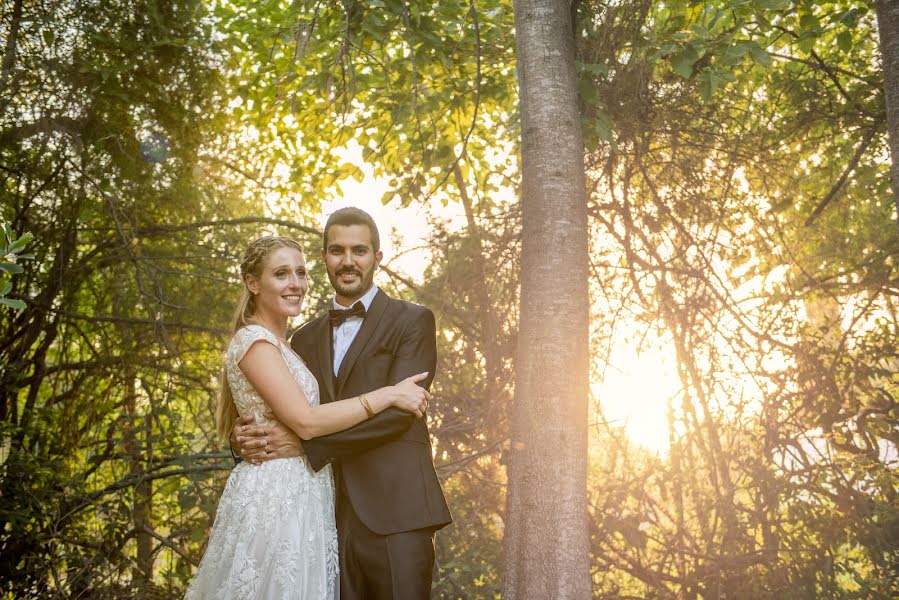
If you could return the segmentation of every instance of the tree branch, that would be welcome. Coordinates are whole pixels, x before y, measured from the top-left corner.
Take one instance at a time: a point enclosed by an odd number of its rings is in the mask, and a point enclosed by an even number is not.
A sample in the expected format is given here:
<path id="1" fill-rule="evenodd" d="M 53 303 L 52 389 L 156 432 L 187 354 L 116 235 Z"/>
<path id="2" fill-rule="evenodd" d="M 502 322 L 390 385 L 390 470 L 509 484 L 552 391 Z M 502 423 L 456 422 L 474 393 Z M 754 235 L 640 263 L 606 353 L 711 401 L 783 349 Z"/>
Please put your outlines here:
<path id="1" fill-rule="evenodd" d="M 815 208 L 804 223 L 806 227 L 810 226 L 817 218 L 826 207 L 836 196 L 842 188 L 850 174 L 854 171 L 865 152 L 872 142 L 877 126 L 872 126 L 866 133 L 852 158 L 846 168 L 827 194 Z"/>
<path id="2" fill-rule="evenodd" d="M 228 226 L 250 224 L 268 224 L 304 232 L 313 235 L 320 236 L 322 232 L 315 228 L 299 224 L 292 221 L 263 217 L 246 217 L 229 219 L 201 221 L 191 223 L 175 225 L 164 225 L 158 224 L 134 229 L 134 235 L 149 237 L 149 236 L 166 234 L 174 232 L 209 227 Z"/>
<path id="3" fill-rule="evenodd" d="M 184 558 L 194 566 L 198 566 L 199 562 L 196 558 L 192 557 L 189 553 L 174 542 L 168 538 L 163 536 L 147 526 L 143 526 L 143 531 L 160 542 L 164 546 L 169 548 Z"/>

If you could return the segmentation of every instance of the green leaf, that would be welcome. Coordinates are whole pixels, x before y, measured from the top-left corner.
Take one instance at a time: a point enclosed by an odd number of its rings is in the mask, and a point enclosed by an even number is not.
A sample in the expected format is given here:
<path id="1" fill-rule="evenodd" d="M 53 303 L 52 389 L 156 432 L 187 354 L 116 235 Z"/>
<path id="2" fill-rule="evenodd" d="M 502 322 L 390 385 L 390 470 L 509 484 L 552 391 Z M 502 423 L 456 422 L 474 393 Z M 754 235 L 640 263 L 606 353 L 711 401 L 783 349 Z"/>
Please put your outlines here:
<path id="1" fill-rule="evenodd" d="M 591 79 L 580 79 L 577 85 L 579 94 L 582 100 L 588 105 L 595 105 L 598 99 L 597 87 Z"/>
<path id="2" fill-rule="evenodd" d="M 685 79 L 689 79 L 692 74 L 692 65 L 699 59 L 688 56 L 686 52 L 682 52 L 671 59 L 672 69 L 679 75 Z"/>
<path id="3" fill-rule="evenodd" d="M 0 262 L 0 270 L 10 273 L 16 273 L 16 274 L 24 272 L 24 269 L 19 265 L 14 263 L 4 262 Z"/>
<path id="4" fill-rule="evenodd" d="M 0 305 L 5 305 L 10 307 L 18 311 L 24 310 L 27 306 L 25 302 L 17 299 L 13 299 L 5 298 L 0 297 Z"/>
<path id="5" fill-rule="evenodd" d="M 817 36 L 808 34 L 804 34 L 800 38 L 797 45 L 799 49 L 803 52 L 807 53 L 811 51 L 814 47 L 817 40 Z"/>
<path id="6" fill-rule="evenodd" d="M 11 244 L 9 251 L 15 253 L 24 249 L 26 245 L 32 241 L 34 237 L 30 232 L 26 232 L 18 239 Z"/>
<path id="7" fill-rule="evenodd" d="M 578 63 L 577 64 L 578 71 L 590 73 L 604 77 L 608 75 L 609 71 L 608 66 L 604 64 Z"/>
<path id="8" fill-rule="evenodd" d="M 675 51 L 679 46 L 673 43 L 672 43 L 668 43 L 663 45 L 659 48 L 659 52 L 661 56 L 666 56 L 670 54 Z"/>
<path id="9" fill-rule="evenodd" d="M 820 27 L 820 23 L 818 18 L 811 14 L 805 14 L 800 17 L 800 26 L 803 31 L 810 32 L 816 32 Z"/>
<path id="10" fill-rule="evenodd" d="M 866 11 L 862 10 L 860 11 L 857 7 L 845 11 L 837 17 L 837 20 L 848 28 L 853 29 L 856 27 L 859 17 L 863 15 Z"/>
<path id="11" fill-rule="evenodd" d="M 12 281 L 7 280 L 0 282 L 0 296 L 6 296 L 12 289 Z"/>
<path id="12" fill-rule="evenodd" d="M 760 8 L 764 10 L 783 10 L 788 8 L 790 4 L 790 0 L 756 0 L 756 5 Z"/>
<path id="13" fill-rule="evenodd" d="M 725 50 L 718 62 L 726 66 L 731 66 L 739 63 L 742 59 L 750 50 L 743 44 L 730 46 Z"/>
<path id="14" fill-rule="evenodd" d="M 700 73 L 698 77 L 700 93 L 704 101 L 708 101 L 718 88 L 722 79 L 713 69 L 706 69 Z"/>
<path id="15" fill-rule="evenodd" d="M 605 111 L 599 110 L 597 112 L 595 124 L 595 129 L 599 138 L 608 143 L 613 143 L 613 135 L 612 137 L 613 127 L 612 122 L 609 116 Z"/>
<path id="16" fill-rule="evenodd" d="M 766 68 L 770 66 L 771 62 L 771 57 L 769 53 L 758 44 L 754 42 L 748 43 L 748 45 L 751 58 L 758 64 Z"/>
<path id="17" fill-rule="evenodd" d="M 836 39 L 838 47 L 845 52 L 847 52 L 851 50 L 853 46 L 852 34 L 848 31 L 843 31 L 838 34 Z"/>

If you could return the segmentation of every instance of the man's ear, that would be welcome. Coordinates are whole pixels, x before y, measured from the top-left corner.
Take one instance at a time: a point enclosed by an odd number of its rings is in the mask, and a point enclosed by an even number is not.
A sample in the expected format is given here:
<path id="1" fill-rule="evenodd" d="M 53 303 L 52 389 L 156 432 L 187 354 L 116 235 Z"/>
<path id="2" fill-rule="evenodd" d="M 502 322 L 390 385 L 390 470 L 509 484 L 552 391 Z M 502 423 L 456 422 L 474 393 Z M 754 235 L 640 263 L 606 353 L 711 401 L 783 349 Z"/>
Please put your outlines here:
<path id="1" fill-rule="evenodd" d="M 379 249 L 375 254 L 375 268 L 378 268 L 383 258 L 383 252 Z"/>

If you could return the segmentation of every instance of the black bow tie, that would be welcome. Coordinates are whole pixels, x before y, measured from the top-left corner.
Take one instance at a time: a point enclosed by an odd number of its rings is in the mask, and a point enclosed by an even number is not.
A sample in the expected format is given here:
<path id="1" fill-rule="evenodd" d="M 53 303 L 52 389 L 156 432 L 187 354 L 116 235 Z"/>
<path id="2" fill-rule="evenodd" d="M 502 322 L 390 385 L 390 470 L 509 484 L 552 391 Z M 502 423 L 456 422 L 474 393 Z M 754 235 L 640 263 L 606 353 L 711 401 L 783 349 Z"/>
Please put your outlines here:
<path id="1" fill-rule="evenodd" d="M 361 302 L 357 302 L 349 309 L 344 310 L 338 309 L 329 309 L 329 317 L 332 327 L 338 327 L 344 323 L 349 318 L 357 316 L 361 318 L 365 318 L 366 310 L 364 304 Z"/>

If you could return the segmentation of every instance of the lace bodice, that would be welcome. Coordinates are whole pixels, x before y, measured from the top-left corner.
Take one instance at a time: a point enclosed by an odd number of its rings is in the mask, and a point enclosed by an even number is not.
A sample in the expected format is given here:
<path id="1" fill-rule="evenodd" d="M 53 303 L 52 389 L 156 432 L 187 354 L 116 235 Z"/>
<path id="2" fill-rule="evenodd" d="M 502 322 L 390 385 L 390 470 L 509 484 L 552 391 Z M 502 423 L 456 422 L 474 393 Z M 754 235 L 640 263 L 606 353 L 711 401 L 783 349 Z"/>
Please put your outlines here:
<path id="1" fill-rule="evenodd" d="M 252 415 L 258 425 L 269 426 L 274 424 L 273 420 L 266 419 L 263 415 L 270 408 L 250 383 L 238 365 L 252 345 L 257 342 L 270 343 L 279 348 L 289 370 L 302 390 L 310 406 L 319 406 L 320 398 L 318 384 L 314 376 L 288 345 L 280 340 L 268 329 L 259 325 L 247 325 L 236 332 L 230 341 L 226 354 L 225 367 L 230 389 L 240 416 Z"/>

